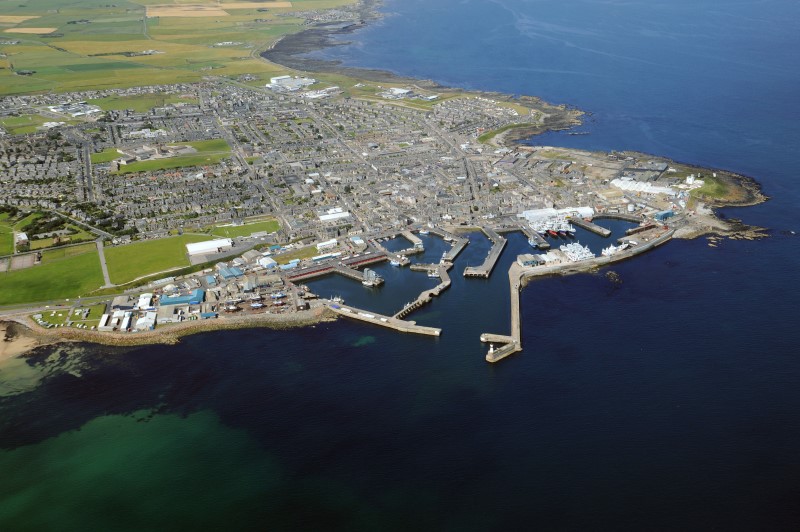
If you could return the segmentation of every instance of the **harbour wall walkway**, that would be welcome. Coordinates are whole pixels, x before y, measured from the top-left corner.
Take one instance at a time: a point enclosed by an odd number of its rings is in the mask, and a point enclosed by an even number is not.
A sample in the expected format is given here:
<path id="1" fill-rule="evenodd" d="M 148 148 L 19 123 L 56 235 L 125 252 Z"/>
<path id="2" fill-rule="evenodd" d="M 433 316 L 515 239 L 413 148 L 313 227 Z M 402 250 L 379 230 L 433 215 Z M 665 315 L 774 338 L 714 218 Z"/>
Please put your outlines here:
<path id="1" fill-rule="evenodd" d="M 439 337 L 442 329 L 438 328 L 416 325 L 414 321 L 405 321 L 397 318 L 355 308 L 350 306 L 334 303 L 326 300 L 325 304 L 330 310 L 341 316 L 369 323 L 402 332 L 416 334 Z"/>

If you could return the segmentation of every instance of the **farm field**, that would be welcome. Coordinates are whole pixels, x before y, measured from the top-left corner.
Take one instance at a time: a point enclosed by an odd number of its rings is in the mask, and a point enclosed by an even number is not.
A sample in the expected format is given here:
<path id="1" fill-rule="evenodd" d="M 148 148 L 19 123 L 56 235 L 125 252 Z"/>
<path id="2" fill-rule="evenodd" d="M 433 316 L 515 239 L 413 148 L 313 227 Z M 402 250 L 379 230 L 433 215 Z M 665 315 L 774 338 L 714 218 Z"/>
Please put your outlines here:
<path id="1" fill-rule="evenodd" d="M 302 19 L 278 15 L 295 11 L 322 9 L 349 4 L 354 0 L 297 0 L 289 2 L 234 2 L 147 0 L 106 3 L 93 0 L 79 0 L 69 4 L 48 0 L 26 3 L 10 0 L 0 0 L 0 35 L 19 40 L 17 44 L 0 45 L 6 68 L 0 69 L 0 95 L 50 91 L 58 92 L 200 81 L 206 75 L 232 77 L 248 73 L 262 80 L 287 70 L 260 58 L 258 54 L 283 35 L 303 29 Z M 30 75 L 16 75 L 19 70 L 33 71 Z"/>
<path id="2" fill-rule="evenodd" d="M 208 235 L 184 235 L 156 240 L 143 241 L 116 247 L 110 247 L 104 250 L 111 281 L 116 284 L 123 284 L 140 277 L 177 267 L 191 265 L 187 257 L 186 243 L 205 241 L 214 238 Z"/>
<path id="3" fill-rule="evenodd" d="M 47 262 L 43 261 L 42 264 L 24 269 L 0 273 L 0 305 L 5 305 L 38 301 L 48 301 L 56 299 L 70 298 L 86 294 L 102 286 L 103 279 L 98 255 L 96 251 Z"/>

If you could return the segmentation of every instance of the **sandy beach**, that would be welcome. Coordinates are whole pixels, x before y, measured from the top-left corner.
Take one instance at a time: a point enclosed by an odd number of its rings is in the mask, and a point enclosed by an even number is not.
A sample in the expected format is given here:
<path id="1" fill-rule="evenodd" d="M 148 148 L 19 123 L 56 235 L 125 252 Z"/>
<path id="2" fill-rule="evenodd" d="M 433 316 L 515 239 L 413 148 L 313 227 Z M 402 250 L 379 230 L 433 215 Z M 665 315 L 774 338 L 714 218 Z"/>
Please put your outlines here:
<path id="1" fill-rule="evenodd" d="M 0 322 L 0 363 L 9 359 L 23 354 L 40 345 L 39 340 L 21 325 L 13 322 Z"/>

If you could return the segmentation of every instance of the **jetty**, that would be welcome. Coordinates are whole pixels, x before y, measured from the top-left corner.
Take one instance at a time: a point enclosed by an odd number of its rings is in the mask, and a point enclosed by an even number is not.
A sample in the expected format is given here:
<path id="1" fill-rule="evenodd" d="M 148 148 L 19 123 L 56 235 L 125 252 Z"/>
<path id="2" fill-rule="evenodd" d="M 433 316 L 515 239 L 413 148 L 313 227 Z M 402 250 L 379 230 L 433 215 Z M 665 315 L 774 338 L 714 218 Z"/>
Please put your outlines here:
<path id="1" fill-rule="evenodd" d="M 586 220 L 577 216 L 573 217 L 568 217 L 569 222 L 576 226 L 589 231 L 593 233 L 597 234 L 605 238 L 611 235 L 611 230 L 609 229 L 595 224 L 591 221 Z"/>
<path id="2" fill-rule="evenodd" d="M 337 273 L 343 276 L 362 282 L 367 279 L 363 271 L 358 270 L 338 264 L 333 266 L 332 272 Z M 370 280 L 377 285 L 382 285 L 384 281 L 382 277 L 377 277 Z"/>
<path id="3" fill-rule="evenodd" d="M 465 268 L 463 275 L 466 277 L 478 277 L 487 278 L 489 277 L 507 242 L 507 240 L 492 229 L 481 227 L 480 230 L 489 238 L 493 245 L 483 263 L 479 266 L 474 267 L 472 266 Z"/>
<path id="4" fill-rule="evenodd" d="M 412 321 L 406 321 L 390 316 L 388 316 L 329 301 L 325 301 L 325 306 L 338 315 L 352 319 L 395 330 L 400 332 L 439 337 L 442 329 L 438 328 L 417 325 Z"/>
<path id="5" fill-rule="evenodd" d="M 429 228 L 429 232 L 438 236 L 447 242 L 451 242 L 451 248 L 443 254 L 441 261 L 453 263 L 457 257 L 469 243 L 468 239 L 454 234 L 448 231 L 438 227 Z"/>
<path id="6" fill-rule="evenodd" d="M 507 233 L 517 231 L 521 231 L 528 239 L 529 243 L 533 246 L 535 242 L 535 247 L 541 250 L 550 249 L 551 245 L 546 239 L 526 223 L 521 223 L 523 224 L 506 226 L 497 229 L 497 233 Z"/>
<path id="7" fill-rule="evenodd" d="M 451 281 L 448 271 L 452 266 L 452 264 L 426 265 L 414 264 L 411 268 L 412 270 L 419 271 L 437 272 L 441 282 L 436 286 L 430 289 L 424 291 L 413 301 L 407 304 L 393 316 L 396 319 L 403 319 L 412 312 L 431 302 L 433 298 L 438 296 L 451 286 Z"/>
<path id="8" fill-rule="evenodd" d="M 522 267 L 515 261 L 509 269 L 509 280 L 511 307 L 511 332 L 509 336 L 489 333 L 484 333 L 479 337 L 482 342 L 491 344 L 486 357 L 487 362 L 494 363 L 522 350 L 521 335 L 520 291 L 531 277 L 575 273 L 590 270 L 633 257 L 668 242 L 674 234 L 675 230 L 671 229 L 643 243 L 632 247 L 610 256 L 601 256 L 573 263 L 564 263 L 548 266 Z M 495 348 L 495 344 L 501 344 L 499 348 Z"/>
<path id="9" fill-rule="evenodd" d="M 497 362 L 509 356 L 522 350 L 521 335 L 521 326 L 520 293 L 523 268 L 515 261 L 508 271 L 511 302 L 511 334 L 507 336 L 489 333 L 484 333 L 479 337 L 482 342 L 490 344 L 490 348 L 486 356 L 486 360 L 491 363 Z M 499 348 L 495 348 L 494 344 L 501 344 Z"/>

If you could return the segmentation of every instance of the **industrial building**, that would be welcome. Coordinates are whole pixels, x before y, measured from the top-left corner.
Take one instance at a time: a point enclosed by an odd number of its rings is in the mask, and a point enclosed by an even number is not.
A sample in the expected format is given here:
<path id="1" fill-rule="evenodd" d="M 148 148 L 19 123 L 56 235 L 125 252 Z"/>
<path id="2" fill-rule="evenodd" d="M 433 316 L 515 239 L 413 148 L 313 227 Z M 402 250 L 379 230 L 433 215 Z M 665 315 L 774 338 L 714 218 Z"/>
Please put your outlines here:
<path id="1" fill-rule="evenodd" d="M 193 290 L 187 294 L 182 294 L 162 297 L 160 301 L 160 306 L 171 305 L 194 305 L 202 303 L 204 300 L 206 290 L 198 288 L 198 289 Z"/>
<path id="2" fill-rule="evenodd" d="M 224 238 L 222 239 L 217 239 L 208 241 L 193 243 L 187 243 L 186 247 L 189 255 L 202 255 L 221 252 L 229 249 L 233 247 L 233 240 L 229 238 Z"/>

